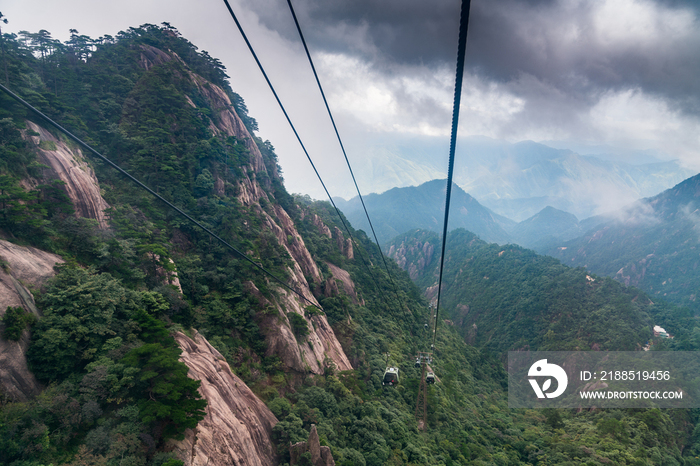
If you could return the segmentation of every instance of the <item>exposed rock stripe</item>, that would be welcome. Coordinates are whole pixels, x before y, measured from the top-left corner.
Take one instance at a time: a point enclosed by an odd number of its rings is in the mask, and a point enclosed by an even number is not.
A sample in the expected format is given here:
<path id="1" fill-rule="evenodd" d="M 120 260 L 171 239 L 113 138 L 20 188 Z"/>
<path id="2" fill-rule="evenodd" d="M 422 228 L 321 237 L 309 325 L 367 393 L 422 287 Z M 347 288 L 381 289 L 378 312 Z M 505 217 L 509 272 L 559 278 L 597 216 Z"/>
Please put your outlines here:
<path id="1" fill-rule="evenodd" d="M 26 286 L 41 287 L 47 279 L 54 275 L 54 264 L 64 262 L 59 256 L 30 247 L 22 247 L 6 241 L 0 240 L 0 258 L 4 264 L 0 271 L 0 317 L 3 316 L 8 306 L 21 307 L 38 315 L 33 296 Z M 24 401 L 41 391 L 41 386 L 28 368 L 25 354 L 29 343 L 29 333 L 25 331 L 20 340 L 16 342 L 0 339 L 0 392 L 13 400 Z M 0 333 L 3 326 L 0 322 Z"/>
<path id="2" fill-rule="evenodd" d="M 198 425 L 196 429 L 187 431 L 185 440 L 171 443 L 173 449 L 186 466 L 221 466 L 228 465 L 251 466 L 270 466 L 278 464 L 271 437 L 272 428 L 278 422 L 272 413 L 232 371 L 222 355 L 201 335 L 195 333 L 194 340 L 179 332 L 173 335 L 183 351 L 180 359 L 189 367 L 188 377 L 201 381 L 199 391 L 208 403 L 205 417 Z"/>
<path id="3" fill-rule="evenodd" d="M 97 220 L 101 228 L 107 228 L 107 222 L 104 212 L 109 206 L 106 201 L 102 198 L 98 182 L 92 170 L 83 159 L 81 151 L 77 148 L 73 149 L 55 137 L 45 129 L 27 120 L 27 127 L 40 134 L 31 138 L 37 146 L 42 142 L 49 142 L 55 145 L 55 150 L 38 149 L 41 161 L 50 167 L 45 175 L 49 178 L 57 178 L 65 183 L 64 189 L 71 200 L 78 216 Z"/>

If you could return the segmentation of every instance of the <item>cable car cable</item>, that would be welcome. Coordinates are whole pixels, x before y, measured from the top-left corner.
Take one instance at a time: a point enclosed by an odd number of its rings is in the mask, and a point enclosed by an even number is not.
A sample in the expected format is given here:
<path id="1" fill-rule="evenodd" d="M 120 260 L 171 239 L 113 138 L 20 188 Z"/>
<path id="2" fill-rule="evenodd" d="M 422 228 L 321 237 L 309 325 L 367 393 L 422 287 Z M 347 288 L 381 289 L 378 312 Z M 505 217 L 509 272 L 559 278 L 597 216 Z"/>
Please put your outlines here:
<path id="1" fill-rule="evenodd" d="M 236 16 L 227 0 L 223 0 L 241 35 L 249 49 L 269 87 L 289 124 L 301 147 L 318 178 L 322 186 L 337 214 L 341 222 L 345 228 L 352 242 L 358 244 L 358 252 L 364 264 L 367 268 L 381 296 L 381 291 L 378 286 L 378 283 L 367 263 L 362 255 L 359 242 L 356 242 L 340 211 L 333 200 L 308 152 L 284 107 L 254 50 L 249 40 Z"/>
<path id="2" fill-rule="evenodd" d="M 374 238 L 376 244 L 379 250 L 384 266 L 391 281 L 397 299 L 402 309 L 405 307 L 403 300 L 399 296 L 396 285 L 390 272 L 385 257 L 379 244 L 378 239 L 369 215 L 349 160 L 327 100 L 303 34 L 292 4 L 291 0 L 287 0 L 288 5 L 293 18 L 307 57 L 323 100 L 342 152 L 353 181 Z"/>
<path id="3" fill-rule="evenodd" d="M 435 345 L 442 284 L 444 260 L 451 194 L 457 132 L 458 128 L 459 114 L 465 57 L 470 5 L 471 0 L 462 0 L 460 16 L 460 22 L 457 64 L 454 97 L 448 169 L 448 173 L 446 197 L 446 203 L 443 230 L 441 252 L 435 320 L 435 330 L 433 338 L 433 346 Z"/>
<path id="4" fill-rule="evenodd" d="M 237 255 L 268 275 L 285 288 L 295 293 L 311 305 L 325 312 L 322 307 L 310 300 L 298 290 L 288 284 L 266 269 L 242 252 L 217 235 L 186 213 L 165 199 L 126 171 L 73 134 L 4 86 L 0 83 L 0 89 L 21 104 L 39 116 L 51 125 L 72 139 L 87 150 L 118 171 L 127 178 L 171 208 L 191 222 L 216 239 L 225 246 L 234 251 Z"/>

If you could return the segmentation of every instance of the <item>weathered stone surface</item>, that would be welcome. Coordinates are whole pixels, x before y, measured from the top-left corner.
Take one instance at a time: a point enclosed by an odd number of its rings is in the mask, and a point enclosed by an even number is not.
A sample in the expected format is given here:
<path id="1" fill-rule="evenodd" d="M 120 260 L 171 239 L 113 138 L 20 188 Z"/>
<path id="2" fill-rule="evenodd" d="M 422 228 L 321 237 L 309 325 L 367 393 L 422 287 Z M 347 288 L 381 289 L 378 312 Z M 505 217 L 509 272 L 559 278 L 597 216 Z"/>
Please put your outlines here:
<path id="1" fill-rule="evenodd" d="M 434 248 L 432 244 L 427 242 L 416 241 L 412 243 L 406 244 L 406 241 L 402 241 L 400 245 L 391 245 L 387 255 L 395 260 L 400 267 L 408 272 L 410 277 L 414 280 L 432 263 L 433 258 Z M 414 259 L 409 260 L 409 256 Z"/>
<path id="2" fill-rule="evenodd" d="M 264 298 L 251 282 L 246 282 L 246 289 L 257 296 L 263 306 L 273 306 L 277 311 L 263 316 L 260 327 L 265 336 L 267 345 L 267 355 L 277 355 L 286 367 L 298 372 L 305 373 L 323 374 L 327 364 L 333 363 L 337 370 L 351 370 L 352 367 L 324 314 L 309 316 L 305 309 L 307 303 L 302 304 L 297 296 L 285 289 L 278 289 L 278 299 L 273 303 Z M 302 315 L 307 322 L 309 333 L 304 339 L 298 341 L 293 332 L 287 315 L 293 312 Z M 312 295 L 311 301 L 316 302 Z"/>
<path id="3" fill-rule="evenodd" d="M 344 248 L 345 253 L 345 257 L 350 260 L 354 259 L 354 253 L 353 244 L 351 238 L 347 238 L 349 239 L 346 239 L 345 250 Z"/>
<path id="4" fill-rule="evenodd" d="M 364 301 L 361 302 L 356 292 L 354 283 L 351 278 L 349 272 L 333 264 L 326 262 L 333 276 L 331 280 L 336 280 L 340 282 L 342 286 L 343 291 L 349 296 L 354 304 L 360 304 L 364 305 Z"/>
<path id="5" fill-rule="evenodd" d="M 337 246 L 341 253 L 341 254 L 345 254 L 344 248 L 345 246 L 345 240 L 342 232 L 338 227 L 334 227 L 333 232 L 333 236 L 335 237 Z"/>
<path id="6" fill-rule="evenodd" d="M 308 440 L 305 442 L 300 442 L 290 446 L 290 464 L 293 465 L 300 463 L 301 456 L 308 452 L 309 452 L 311 459 L 311 464 L 315 466 L 335 466 L 335 462 L 333 458 L 329 447 L 320 445 L 319 437 L 317 431 L 316 426 L 312 424 Z"/>
<path id="7" fill-rule="evenodd" d="M 270 466 L 278 464 L 271 437 L 272 429 L 277 421 L 273 414 L 231 370 L 225 359 L 203 336 L 196 334 L 194 340 L 181 333 L 176 333 L 175 338 L 183 351 L 180 359 L 189 367 L 188 376 L 201 382 L 199 391 L 208 403 L 205 417 L 194 430 L 188 430 L 184 440 L 177 442 L 171 442 L 170 446 L 186 466 L 216 466 L 233 465 Z"/>
<path id="8" fill-rule="evenodd" d="M 46 280 L 54 275 L 53 265 L 64 262 L 59 256 L 42 251 L 35 248 L 19 246 L 0 239 L 0 258 L 4 265 L 0 269 L 0 317 L 3 316 L 8 306 L 17 307 L 22 307 L 38 316 L 39 312 L 35 305 L 33 296 L 27 287 L 40 288 Z M 25 330 L 20 340 L 16 342 L 0 339 L 0 390 L 2 394 L 15 401 L 25 401 L 40 391 L 42 388 L 28 368 L 25 354 L 29 343 L 29 333 Z M 4 329 L 0 322 L 0 335 Z"/>
<path id="9" fill-rule="evenodd" d="M 332 234 L 329 227 L 325 224 L 317 214 L 313 214 L 313 223 L 318 229 L 319 233 L 328 237 L 328 238 L 332 238 Z"/>
<path id="10" fill-rule="evenodd" d="M 197 74 L 190 72 L 190 77 L 200 93 L 207 101 L 211 108 L 215 113 L 213 117 L 214 122 L 215 134 L 223 134 L 227 136 L 232 136 L 243 142 L 246 147 L 250 152 L 251 158 L 251 165 L 255 172 L 267 172 L 261 152 L 242 121 L 235 111 L 232 103 L 225 91 L 220 87 L 210 82 Z"/>
<path id="11" fill-rule="evenodd" d="M 284 209 L 280 205 L 275 205 L 274 208 L 277 222 L 274 226 L 270 225 L 277 237 L 279 242 L 286 248 L 290 255 L 300 267 L 304 274 L 311 277 L 314 282 L 321 282 L 321 275 L 315 262 L 305 245 L 292 220 Z"/>
<path id="12" fill-rule="evenodd" d="M 168 61 L 172 59 L 173 57 L 159 49 L 149 45 L 143 44 L 139 47 L 141 48 L 141 52 L 139 60 L 139 64 L 143 69 L 149 70 L 155 65 L 161 64 Z"/>
<path id="13" fill-rule="evenodd" d="M 40 161 L 50 168 L 45 170 L 44 177 L 51 179 L 58 179 L 66 183 L 63 187 L 73 204 L 77 216 L 97 220 L 101 228 L 107 228 L 107 222 L 104 212 L 109 206 L 101 195 L 99 185 L 93 171 L 84 160 L 82 153 L 79 148 L 72 148 L 52 135 L 48 131 L 32 122 L 27 121 L 27 126 L 40 135 L 30 137 L 37 146 L 42 142 L 48 142 L 55 146 L 55 150 L 48 150 L 38 147 Z"/>

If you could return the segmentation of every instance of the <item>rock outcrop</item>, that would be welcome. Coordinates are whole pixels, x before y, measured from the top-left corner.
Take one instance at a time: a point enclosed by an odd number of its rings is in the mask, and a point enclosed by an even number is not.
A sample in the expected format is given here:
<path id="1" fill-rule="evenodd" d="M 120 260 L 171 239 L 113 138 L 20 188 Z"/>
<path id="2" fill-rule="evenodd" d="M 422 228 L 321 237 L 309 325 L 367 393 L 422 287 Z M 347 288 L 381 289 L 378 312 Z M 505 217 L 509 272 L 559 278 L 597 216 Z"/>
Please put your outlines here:
<path id="1" fill-rule="evenodd" d="M 325 224 L 317 214 L 313 214 L 313 223 L 318 229 L 319 233 L 328 237 L 328 238 L 332 238 L 332 234 L 329 227 Z"/>
<path id="2" fill-rule="evenodd" d="M 278 289 L 278 296 L 274 304 L 262 296 L 252 282 L 248 282 L 246 286 L 248 291 L 257 296 L 263 307 L 273 307 L 275 311 L 264 315 L 261 320 L 260 327 L 265 335 L 267 346 L 267 355 L 277 355 L 287 368 L 300 373 L 306 373 L 323 374 L 328 366 L 332 363 L 335 369 L 342 371 L 353 369 L 325 315 L 311 315 L 299 301 L 297 296 L 284 289 Z M 307 324 L 308 335 L 298 340 L 294 333 L 289 318 L 290 313 L 295 313 L 303 316 Z"/>
<path id="3" fill-rule="evenodd" d="M 213 111 L 213 125 L 210 127 L 214 134 L 223 134 L 226 136 L 232 136 L 241 141 L 250 152 L 251 164 L 252 169 L 257 173 L 262 172 L 267 172 L 260 150 L 241 119 L 235 111 L 232 103 L 229 97 L 221 87 L 210 82 L 197 74 L 190 72 L 190 77 L 200 93 L 205 99 Z"/>
<path id="4" fill-rule="evenodd" d="M 155 47 L 143 43 L 140 47 L 139 65 L 146 70 L 150 70 L 153 66 L 158 65 L 171 60 L 174 57 Z"/>
<path id="5" fill-rule="evenodd" d="M 428 241 L 422 241 L 415 239 L 411 240 L 403 240 L 400 244 L 396 245 L 392 244 L 390 247 L 387 255 L 396 261 L 399 266 L 408 272 L 411 279 L 415 280 L 424 273 L 426 269 L 433 262 L 434 246 Z"/>
<path id="6" fill-rule="evenodd" d="M 252 206 L 263 220 L 263 228 L 273 233 L 279 243 L 293 260 L 289 268 L 290 284 L 303 293 L 308 301 L 318 303 L 311 292 L 310 282 L 321 284 L 322 276 L 289 214 L 279 205 L 273 202 L 258 181 L 257 175 L 277 176 L 276 172 L 269 174 L 260 151 L 240 118 L 236 113 L 228 96 L 224 90 L 193 73 L 189 73 L 200 93 L 215 111 L 211 127 L 214 133 L 234 137 L 244 143 L 250 154 L 250 168 L 237 183 L 238 200 L 245 206 Z M 338 370 L 349 370 L 353 368 L 324 315 L 308 316 L 304 308 L 309 304 L 286 290 L 278 288 L 279 297 L 274 304 L 268 302 L 264 305 L 277 308 L 277 315 L 284 316 L 282 326 L 277 318 L 263 317 L 263 329 L 268 347 L 268 354 L 277 354 L 287 367 L 299 372 L 324 373 L 326 365 L 332 362 Z M 287 316 L 292 311 L 305 317 L 310 333 L 303 342 L 296 340 Z M 270 202 L 271 209 L 263 210 L 259 203 L 261 199 Z M 341 251 L 348 248 L 344 243 L 341 233 Z M 256 288 L 253 292 L 261 296 Z"/>
<path id="7" fill-rule="evenodd" d="M 356 292 L 354 283 L 351 278 L 349 272 L 333 264 L 326 262 L 331 272 L 332 276 L 329 280 L 333 280 L 341 283 L 341 286 L 343 290 L 350 298 L 353 303 L 364 305 L 364 300 L 360 300 Z"/>
<path id="8" fill-rule="evenodd" d="M 188 377 L 201 381 L 199 392 L 207 401 L 206 414 L 195 429 L 186 431 L 186 437 L 183 441 L 173 442 L 169 445 L 186 466 L 220 466 L 229 465 L 270 466 L 278 464 L 271 437 L 272 429 L 277 422 L 275 416 L 231 370 L 225 359 L 203 336 L 196 333 L 193 340 L 182 333 L 176 333 L 175 338 L 183 351 L 180 359 L 189 367 Z"/>
<path id="9" fill-rule="evenodd" d="M 310 464 L 314 466 L 335 466 L 335 462 L 332 456 L 329 446 L 320 446 L 320 442 L 316 427 L 315 425 L 312 425 L 307 442 L 300 442 L 290 446 L 290 465 L 301 464 L 302 455 L 308 452 L 310 457 L 307 461 L 310 460 Z"/>
<path id="10" fill-rule="evenodd" d="M 64 188 L 74 207 L 77 216 L 97 220 L 101 228 L 107 228 L 107 222 L 104 212 L 109 206 L 101 195 L 99 185 L 93 171 L 84 160 L 80 149 L 70 147 L 64 142 L 54 136 L 45 129 L 27 120 L 27 126 L 39 135 L 30 137 L 38 149 L 40 162 L 50 167 L 44 170 L 44 177 L 48 179 L 59 179 L 65 183 Z"/>
<path id="11" fill-rule="evenodd" d="M 20 307 L 39 316 L 32 294 L 27 287 L 40 288 L 46 280 L 54 275 L 53 265 L 64 262 L 59 256 L 42 251 L 35 248 L 19 246 L 0 239 L 0 261 L 2 261 L 0 269 L 0 317 L 3 316 L 8 306 L 15 307 Z M 16 401 L 25 401 L 32 396 L 38 393 L 42 388 L 28 368 L 25 354 L 29 343 L 29 334 L 26 330 L 18 342 L 10 341 L 0 338 L 0 390 L 4 396 Z M 4 330 L 0 322 L 0 333 Z"/>

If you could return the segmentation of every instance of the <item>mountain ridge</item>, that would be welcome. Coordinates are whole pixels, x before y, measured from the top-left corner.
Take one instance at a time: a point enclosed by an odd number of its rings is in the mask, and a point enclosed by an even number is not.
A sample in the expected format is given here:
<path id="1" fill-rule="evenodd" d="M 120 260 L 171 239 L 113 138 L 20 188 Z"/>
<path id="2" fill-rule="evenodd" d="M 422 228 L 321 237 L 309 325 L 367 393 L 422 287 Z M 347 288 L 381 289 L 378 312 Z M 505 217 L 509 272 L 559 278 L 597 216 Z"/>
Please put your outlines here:
<path id="1" fill-rule="evenodd" d="M 363 196 L 370 218 L 374 219 L 373 224 L 380 244 L 385 243 L 395 236 L 413 228 L 426 228 L 434 230 L 442 230 L 446 185 L 446 180 L 433 180 L 416 187 L 394 188 L 381 194 L 373 194 Z M 501 225 L 510 223 L 507 219 L 501 217 L 480 205 L 474 198 L 453 183 L 450 223 L 451 228 L 469 225 L 471 230 L 493 242 L 507 242 L 510 237 Z M 337 204 L 353 225 L 370 233 L 370 228 L 358 197 L 348 201 L 342 201 Z"/>
<path id="2" fill-rule="evenodd" d="M 606 220 L 587 232 L 581 237 L 548 249 L 547 254 L 558 258 L 567 264 L 584 266 L 597 273 L 614 277 L 625 284 L 639 287 L 654 296 L 665 296 L 673 302 L 698 310 L 694 283 L 697 279 L 695 271 L 700 264 L 697 250 L 700 246 L 700 217 L 697 210 L 700 205 L 700 175 L 696 175 L 655 196 L 644 199 L 608 216 Z"/>
<path id="3" fill-rule="evenodd" d="M 518 222 L 533 216 L 548 205 L 571 213 L 580 218 L 585 218 L 618 208 L 637 199 L 654 195 L 695 174 L 675 161 L 650 160 L 646 163 L 636 164 L 621 160 L 607 160 L 594 154 L 581 154 L 566 148 L 556 148 L 532 141 L 509 142 L 480 136 L 458 138 L 453 181 L 490 210 Z M 389 184 L 366 167 L 374 163 L 370 160 L 357 167 L 358 178 L 365 181 L 374 193 L 383 193 L 395 186 L 419 185 L 433 178 L 445 178 L 444 158 L 437 155 L 448 152 L 440 138 L 414 138 L 404 141 L 397 140 L 392 143 L 371 142 L 376 145 L 368 147 L 361 152 L 388 154 L 394 171 L 408 172 Z M 421 167 L 418 171 L 410 167 Z M 402 159 L 407 163 L 400 165 Z"/>

